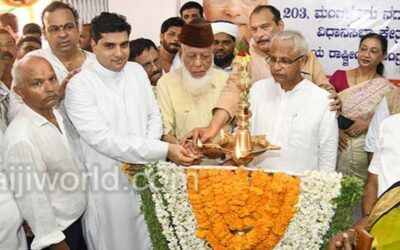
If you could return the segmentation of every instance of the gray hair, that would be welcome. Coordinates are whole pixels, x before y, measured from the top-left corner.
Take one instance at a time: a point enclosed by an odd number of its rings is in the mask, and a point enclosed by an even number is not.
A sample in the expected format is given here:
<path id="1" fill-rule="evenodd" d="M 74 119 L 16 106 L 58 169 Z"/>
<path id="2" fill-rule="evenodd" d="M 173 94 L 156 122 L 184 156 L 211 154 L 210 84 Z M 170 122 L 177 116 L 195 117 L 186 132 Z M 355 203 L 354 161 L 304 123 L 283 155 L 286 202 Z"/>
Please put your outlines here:
<path id="1" fill-rule="evenodd" d="M 34 58 L 42 59 L 43 60 L 48 61 L 44 58 L 39 56 L 33 55 L 29 55 L 29 54 L 16 61 L 13 66 L 11 72 L 13 80 L 12 81 L 12 87 L 17 86 L 17 87 L 21 87 L 24 85 L 24 81 L 23 77 L 24 75 L 24 71 L 23 66 L 29 61 Z"/>
<path id="2" fill-rule="evenodd" d="M 272 39 L 271 44 L 272 44 L 276 41 L 274 40 L 285 41 L 292 41 L 294 45 L 294 49 L 298 54 L 299 55 L 303 55 L 307 54 L 308 50 L 308 45 L 304 37 L 300 32 L 292 30 L 284 30 L 286 31 L 281 31 L 274 35 Z"/>

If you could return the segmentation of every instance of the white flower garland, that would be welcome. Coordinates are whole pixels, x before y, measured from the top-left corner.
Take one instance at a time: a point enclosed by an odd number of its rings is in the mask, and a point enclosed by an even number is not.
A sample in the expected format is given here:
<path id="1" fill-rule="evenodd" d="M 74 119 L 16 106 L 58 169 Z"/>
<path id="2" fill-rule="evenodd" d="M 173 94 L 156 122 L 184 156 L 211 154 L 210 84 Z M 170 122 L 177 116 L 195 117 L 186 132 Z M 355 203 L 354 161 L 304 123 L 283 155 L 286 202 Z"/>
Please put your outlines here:
<path id="1" fill-rule="evenodd" d="M 154 179 L 155 169 L 151 168 L 147 168 L 145 171 L 146 177 L 148 180 L 149 188 L 152 194 L 152 198 L 154 202 L 155 206 L 155 210 L 157 218 L 160 223 L 162 228 L 163 234 L 168 242 L 168 248 L 172 250 L 176 250 L 180 249 L 178 242 L 178 240 L 175 235 L 173 226 L 170 223 L 170 213 L 167 209 L 164 204 L 162 195 L 159 188 L 155 186 Z"/>
<path id="2" fill-rule="evenodd" d="M 196 237 L 197 224 L 193 209 L 188 198 L 187 185 L 187 178 L 183 167 L 178 167 L 174 164 L 170 163 L 163 163 L 163 166 L 158 168 L 157 174 L 162 185 L 161 191 L 167 203 L 168 209 L 172 215 L 172 223 L 175 229 L 175 232 L 179 240 L 179 245 L 184 249 L 196 249 L 200 250 L 205 249 L 210 249 L 205 241 Z"/>
<path id="3" fill-rule="evenodd" d="M 332 201 L 340 195 L 341 183 L 342 175 L 337 173 L 325 173 L 313 171 L 314 172 L 305 172 L 303 177 L 301 178 L 299 202 L 296 206 L 297 210 L 280 242 L 274 249 L 292 250 L 293 249 L 319 249 L 323 242 L 323 238 L 329 229 L 330 223 L 335 213 L 335 206 Z M 169 249 L 210 249 L 206 241 L 196 237 L 197 225 L 194 212 L 190 203 L 187 190 L 187 177 L 185 173 L 185 169 L 172 163 L 163 162 L 157 164 L 155 168 L 150 168 L 146 170 L 146 175 L 158 178 L 162 186 L 157 188 L 153 182 L 149 181 L 157 217 L 162 227 L 163 233 L 167 240 Z"/>
<path id="4" fill-rule="evenodd" d="M 323 238 L 329 229 L 331 221 L 335 213 L 336 204 L 335 206 L 332 201 L 340 195 L 342 174 L 332 173 L 329 174 L 315 171 L 313 172 L 305 172 L 300 185 L 301 193 L 297 206 L 297 210 L 284 235 L 279 244 L 274 249 L 292 250 L 295 249 L 320 249 L 323 242 Z"/>

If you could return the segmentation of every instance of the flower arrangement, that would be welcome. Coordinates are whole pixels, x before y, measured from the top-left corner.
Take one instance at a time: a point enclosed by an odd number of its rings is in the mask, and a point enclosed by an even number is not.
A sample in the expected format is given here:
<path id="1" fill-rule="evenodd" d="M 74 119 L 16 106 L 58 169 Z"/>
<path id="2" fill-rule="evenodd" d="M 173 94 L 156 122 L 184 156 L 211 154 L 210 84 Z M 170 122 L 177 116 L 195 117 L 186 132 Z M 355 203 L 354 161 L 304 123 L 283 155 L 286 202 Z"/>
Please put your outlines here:
<path id="1" fill-rule="evenodd" d="M 236 62 L 243 63 L 243 62 L 247 64 L 247 62 L 248 64 L 251 60 L 250 53 L 249 55 L 247 48 L 248 50 L 247 42 L 244 36 L 235 48 L 235 57 L 234 61 Z"/>
<path id="2" fill-rule="evenodd" d="M 143 205 L 142 210 L 145 216 L 154 249 L 300 249 L 320 249 L 326 241 L 326 233 L 332 234 L 336 232 L 328 229 L 337 227 L 334 223 L 344 226 L 343 221 L 332 221 L 336 214 L 343 214 L 337 206 L 337 201 L 344 203 L 349 195 L 357 188 L 362 188 L 362 183 L 352 182 L 353 186 L 344 190 L 346 194 L 341 189 L 344 178 L 337 173 L 306 172 L 302 178 L 281 173 L 269 173 L 265 171 L 245 168 L 227 167 L 196 166 L 188 168 L 177 166 L 172 163 L 161 162 L 156 164 L 146 166 L 138 170 L 137 178 L 133 181 L 135 185 L 139 184 Z M 360 198 L 353 195 L 351 199 Z"/>
<path id="3" fill-rule="evenodd" d="M 187 170 L 190 174 L 199 176 L 199 189 L 192 180 L 188 184 L 189 196 L 198 224 L 197 237 L 207 240 L 213 249 L 272 249 L 283 235 L 296 209 L 295 205 L 298 200 L 299 186 L 300 180 L 284 174 L 278 174 L 270 175 L 262 171 L 251 171 L 240 168 L 233 170 L 223 170 L 191 169 Z"/>

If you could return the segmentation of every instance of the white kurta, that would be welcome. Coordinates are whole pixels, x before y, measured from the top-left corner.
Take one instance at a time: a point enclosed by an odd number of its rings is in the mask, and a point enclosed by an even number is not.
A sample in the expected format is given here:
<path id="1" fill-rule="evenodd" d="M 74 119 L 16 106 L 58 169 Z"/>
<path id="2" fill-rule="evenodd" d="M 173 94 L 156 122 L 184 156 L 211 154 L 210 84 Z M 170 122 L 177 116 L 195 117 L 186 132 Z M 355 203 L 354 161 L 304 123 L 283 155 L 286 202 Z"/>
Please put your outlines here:
<path id="1" fill-rule="evenodd" d="M 372 153 L 376 152 L 378 149 L 379 127 L 380 129 L 381 124 L 384 120 L 390 116 L 390 112 L 388 106 L 386 97 L 384 97 L 378 105 L 376 109 L 370 124 L 368 130 L 365 141 L 365 151 Z"/>
<path id="2" fill-rule="evenodd" d="M 304 78 L 292 91 L 285 92 L 277 82 L 271 77 L 257 82 L 251 87 L 249 100 L 251 105 L 250 108 L 253 114 L 251 121 L 251 133 L 254 135 L 266 135 L 266 137 L 271 143 L 283 147 L 278 151 L 268 151 L 255 159 L 251 164 L 261 168 L 288 172 L 299 173 L 309 170 L 335 171 L 338 141 L 338 131 L 337 120 L 335 117 L 335 112 L 329 111 L 329 93 Z"/>
<path id="3" fill-rule="evenodd" d="M 173 61 L 171 65 L 170 72 L 178 69 L 182 66 L 181 57 L 180 59 L 180 54 L 178 51 L 174 57 Z"/>
<path id="4" fill-rule="evenodd" d="M 382 122 L 379 133 L 379 138 L 377 151 L 375 152 L 372 160 L 369 167 L 368 171 L 373 174 L 378 175 L 378 197 L 396 182 L 400 181 L 400 113 L 395 115 L 391 116 Z"/>
<path id="5" fill-rule="evenodd" d="M 10 177 L 10 182 L 14 190 L 17 204 L 24 218 L 30 226 L 35 236 L 31 246 L 33 250 L 44 248 L 61 241 L 66 238 L 63 231 L 82 216 L 87 204 L 86 187 L 84 180 L 86 173 L 80 149 L 78 136 L 70 121 L 55 109 L 54 112 L 59 128 L 25 105 L 22 105 L 18 114 L 9 126 L 4 138 L 4 168 Z"/>
<path id="6" fill-rule="evenodd" d="M 65 79 L 69 72 L 65 66 L 64 65 L 51 50 L 50 48 L 44 48 L 46 49 L 41 49 L 32 51 L 27 55 L 34 55 L 42 57 L 48 60 L 54 69 L 60 84 Z M 85 68 L 88 65 L 95 61 L 95 56 L 94 54 L 84 50 L 81 51 L 84 52 L 86 58 L 81 68 Z"/>
<path id="7" fill-rule="evenodd" d="M 83 140 L 83 148 L 88 172 L 93 175 L 89 180 L 90 187 L 89 200 L 85 221 L 89 248 L 99 250 L 109 250 L 114 249 L 123 250 L 150 249 L 150 242 L 145 222 L 140 210 L 141 203 L 139 196 L 129 183 L 126 178 L 120 170 L 121 162 L 136 163 L 145 163 L 163 160 L 167 157 L 168 144 L 159 140 L 162 134 L 162 120 L 158 105 L 146 73 L 140 65 L 136 63 L 128 62 L 121 72 L 113 72 L 104 67 L 97 61 L 76 75 L 70 82 L 67 87 L 65 103 L 68 114 Z M 105 176 L 112 174 L 117 177 L 116 183 L 111 190 L 99 181 Z"/>
<path id="8" fill-rule="evenodd" d="M 4 83 L 0 81 L 0 129 L 2 132 L 4 134 L 8 125 L 8 114 L 10 95 L 11 91 L 8 88 Z"/>
<path id="9" fill-rule="evenodd" d="M 13 195 L 9 189 L 9 184 L 5 174 L 3 173 L 2 164 L 3 166 L 2 157 L 3 133 L 0 129 L 0 226 L 0 249 L 21 250 L 26 250 L 27 248 L 26 240 L 24 231 L 22 227 L 23 219 L 17 206 Z"/>
<path id="10" fill-rule="evenodd" d="M 51 50 L 50 48 L 41 49 L 32 51 L 28 55 L 40 56 L 48 60 L 52 66 L 59 82 L 60 85 L 62 82 L 67 76 L 69 72 L 67 68 L 64 65 Z M 12 91 L 10 95 L 10 106 L 8 114 L 9 122 L 17 115 L 19 109 L 23 103 L 22 99 L 13 91 Z M 81 68 L 85 68 L 86 66 L 91 64 L 95 59 L 95 54 L 82 50 L 84 53 L 86 58 Z"/>

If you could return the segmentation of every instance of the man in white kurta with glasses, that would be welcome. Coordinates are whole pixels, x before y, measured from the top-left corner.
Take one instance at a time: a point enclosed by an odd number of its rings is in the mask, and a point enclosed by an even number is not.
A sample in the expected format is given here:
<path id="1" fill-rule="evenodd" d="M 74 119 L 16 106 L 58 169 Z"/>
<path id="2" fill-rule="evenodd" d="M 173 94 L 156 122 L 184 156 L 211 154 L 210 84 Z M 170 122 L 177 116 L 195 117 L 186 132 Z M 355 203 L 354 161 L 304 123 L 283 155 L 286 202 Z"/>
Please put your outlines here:
<path id="1" fill-rule="evenodd" d="M 82 138 L 86 166 L 89 174 L 89 200 L 85 220 L 89 249 L 104 250 L 116 249 L 121 250 L 149 249 L 151 245 L 145 222 L 140 210 L 141 201 L 137 192 L 128 181 L 121 169 L 122 162 L 137 164 L 160 161 L 167 158 L 179 164 L 188 165 L 192 163 L 194 159 L 190 151 L 177 144 L 170 144 L 160 141 L 162 133 L 162 120 L 158 105 L 146 73 L 140 64 L 128 62 L 129 52 L 129 36 L 131 27 L 126 21 L 125 17 L 112 13 L 104 12 L 92 20 L 93 39 L 92 47 L 97 59 L 93 64 L 87 67 L 73 77 L 67 87 L 65 102 L 68 115 Z"/>
<path id="2" fill-rule="evenodd" d="M 338 140 L 338 127 L 335 112 L 329 110 L 328 92 L 302 77 L 301 70 L 307 60 L 307 44 L 303 36 L 299 32 L 287 30 L 277 33 L 272 40 L 271 51 L 269 61 L 272 77 L 255 82 L 250 91 L 249 101 L 251 105 L 250 108 L 253 114 L 251 121 L 251 131 L 253 135 L 264 134 L 271 143 L 283 147 L 278 151 L 268 151 L 255 159 L 251 164 L 265 169 L 298 173 L 302 173 L 306 170 L 335 171 Z"/>

